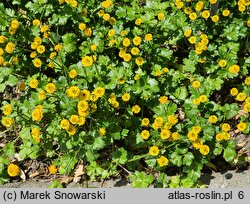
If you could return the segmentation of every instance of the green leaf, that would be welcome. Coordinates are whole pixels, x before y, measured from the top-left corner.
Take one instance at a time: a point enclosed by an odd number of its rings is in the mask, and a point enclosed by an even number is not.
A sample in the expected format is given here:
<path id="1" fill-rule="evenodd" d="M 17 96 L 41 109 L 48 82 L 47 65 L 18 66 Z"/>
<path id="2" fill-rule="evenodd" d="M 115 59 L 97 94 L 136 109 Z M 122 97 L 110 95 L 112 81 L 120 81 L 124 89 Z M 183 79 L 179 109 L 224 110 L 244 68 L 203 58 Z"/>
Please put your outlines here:
<path id="1" fill-rule="evenodd" d="M 183 158 L 183 164 L 188 165 L 186 166 L 190 166 L 192 162 L 194 159 L 194 155 L 190 152 L 189 152 L 185 154 Z"/>
<path id="2" fill-rule="evenodd" d="M 146 188 L 152 183 L 154 179 L 153 175 L 148 175 L 144 172 L 140 172 L 136 171 L 134 174 L 130 175 L 129 174 L 129 179 L 130 179 L 132 183 L 132 187 L 137 188 Z"/>
<path id="3" fill-rule="evenodd" d="M 92 150 L 99 150 L 105 147 L 105 144 L 106 146 L 104 139 L 103 141 L 102 137 L 97 137 L 99 138 L 95 138 L 92 148 L 94 149 Z"/>
<path id="4" fill-rule="evenodd" d="M 13 140 L 12 142 L 10 142 L 5 146 L 3 150 L 5 151 L 3 152 L 7 155 L 5 156 L 12 157 L 13 157 L 15 153 L 15 148 Z"/>
<path id="5" fill-rule="evenodd" d="M 234 148 L 232 148 L 228 146 L 224 151 L 223 156 L 223 157 L 226 161 L 230 163 L 231 162 L 236 158 L 237 154 Z"/>
<path id="6" fill-rule="evenodd" d="M 230 119 L 236 115 L 240 109 L 237 104 L 233 103 L 234 104 L 225 104 L 223 107 L 222 111 L 223 111 L 226 118 L 226 119 Z"/>
<path id="7" fill-rule="evenodd" d="M 57 180 L 53 180 L 52 183 L 46 188 L 63 188 L 63 186 L 60 181 L 61 180 L 55 179 Z"/>
<path id="8" fill-rule="evenodd" d="M 73 169 L 78 160 L 74 154 L 66 154 L 68 155 L 64 155 L 60 157 L 59 158 L 59 162 L 58 160 L 57 166 L 59 166 L 59 173 L 62 174 L 69 174 Z"/>
<path id="9" fill-rule="evenodd" d="M 180 155 L 179 156 L 177 152 L 173 152 L 170 157 L 172 163 L 177 166 L 180 167 L 182 164 L 182 157 Z"/>
<path id="10" fill-rule="evenodd" d="M 175 97 L 181 100 L 185 100 L 185 98 L 186 98 L 188 94 L 187 90 L 185 86 L 180 86 L 182 87 L 177 88 L 174 94 Z"/>
<path id="11" fill-rule="evenodd" d="M 113 161 L 118 163 L 120 164 L 124 164 L 126 163 L 128 159 L 127 158 L 128 154 L 127 151 L 123 148 L 121 148 L 116 151 L 112 153 L 112 157 Z"/>

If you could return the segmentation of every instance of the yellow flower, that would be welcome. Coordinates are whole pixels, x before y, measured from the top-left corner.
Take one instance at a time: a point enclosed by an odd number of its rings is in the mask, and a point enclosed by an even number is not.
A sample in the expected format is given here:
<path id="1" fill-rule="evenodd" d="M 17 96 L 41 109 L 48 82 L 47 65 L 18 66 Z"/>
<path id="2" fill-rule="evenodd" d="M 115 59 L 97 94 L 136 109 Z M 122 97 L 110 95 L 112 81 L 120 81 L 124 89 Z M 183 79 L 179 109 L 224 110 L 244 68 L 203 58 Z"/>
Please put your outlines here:
<path id="1" fill-rule="evenodd" d="M 161 20 L 163 20 L 165 17 L 164 13 L 159 13 L 158 15 L 158 19 Z"/>
<path id="2" fill-rule="evenodd" d="M 188 137 L 190 141 L 194 141 L 198 138 L 198 134 L 195 132 L 191 130 L 191 131 L 188 132 Z"/>
<path id="3" fill-rule="evenodd" d="M 114 36 L 116 33 L 117 32 L 113 29 L 111 29 L 110 31 L 109 29 L 108 36 L 110 37 Z"/>
<path id="4" fill-rule="evenodd" d="M 30 56 L 31 58 L 35 58 L 37 55 L 38 54 L 34 51 L 35 52 L 31 52 Z"/>
<path id="5" fill-rule="evenodd" d="M 63 119 L 62 121 L 61 119 L 60 125 L 63 129 L 68 130 L 69 129 L 70 123 L 67 119 Z"/>
<path id="6" fill-rule="evenodd" d="M 126 53 L 125 53 L 123 57 L 124 61 L 129 62 L 131 59 L 132 58 L 130 54 Z"/>
<path id="7" fill-rule="evenodd" d="M 199 150 L 202 155 L 207 155 L 208 154 L 210 150 L 209 146 L 205 145 L 202 145 Z"/>
<path id="8" fill-rule="evenodd" d="M 216 4 L 217 2 L 217 0 L 209 0 L 211 4 Z"/>
<path id="9" fill-rule="evenodd" d="M 110 18 L 110 14 L 106 13 L 102 16 L 105 21 L 108 21 Z"/>
<path id="10" fill-rule="evenodd" d="M 226 132 L 222 132 L 223 139 L 227 141 L 230 140 L 230 134 Z"/>
<path id="11" fill-rule="evenodd" d="M 98 16 L 101 17 L 104 15 L 105 11 L 103 10 L 99 10 L 98 12 Z"/>
<path id="12" fill-rule="evenodd" d="M 211 17 L 212 21 L 216 23 L 217 22 L 219 21 L 219 16 L 217 15 L 215 15 Z"/>
<path id="13" fill-rule="evenodd" d="M 249 28 L 250 26 L 250 21 L 249 19 L 246 23 Z"/>
<path id="14" fill-rule="evenodd" d="M 244 131 L 247 127 L 247 124 L 245 122 L 241 122 L 237 125 L 237 129 L 240 131 Z"/>
<path id="15" fill-rule="evenodd" d="M 192 20 L 195 20 L 197 18 L 197 14 L 194 12 L 193 12 L 189 14 L 189 18 Z"/>
<path id="16" fill-rule="evenodd" d="M 205 103 L 207 100 L 207 96 L 205 95 L 201 95 L 199 98 L 200 102 Z"/>
<path id="17" fill-rule="evenodd" d="M 200 98 L 194 98 L 196 99 L 192 99 L 194 100 L 192 101 L 194 105 L 198 106 L 199 104 L 200 106 L 201 100 L 200 102 Z"/>
<path id="18" fill-rule="evenodd" d="M 14 52 L 15 48 L 15 47 L 14 43 L 10 42 L 6 45 L 5 50 L 6 52 L 10 54 Z"/>
<path id="19" fill-rule="evenodd" d="M 78 124 L 79 126 L 84 125 L 86 121 L 85 117 L 81 116 L 80 116 L 78 120 Z"/>
<path id="20" fill-rule="evenodd" d="M 0 37 L 0 42 L 1 44 L 5 43 L 6 39 L 6 37 L 2 35 Z"/>
<path id="21" fill-rule="evenodd" d="M 141 38 L 138 36 L 137 36 L 133 38 L 133 44 L 137 46 L 141 44 Z"/>
<path id="22" fill-rule="evenodd" d="M 122 95 L 122 100 L 126 102 L 130 100 L 130 94 L 128 93 L 126 93 Z"/>
<path id="23" fill-rule="evenodd" d="M 77 76 L 77 71 L 74 69 L 72 69 L 69 73 L 69 77 L 73 79 Z"/>
<path id="24" fill-rule="evenodd" d="M 201 127 L 199 126 L 193 126 L 192 129 L 192 131 L 196 133 L 197 134 L 199 134 L 201 131 Z"/>
<path id="25" fill-rule="evenodd" d="M 7 116 L 9 116 L 13 111 L 13 109 L 11 105 L 7 103 L 7 104 L 4 105 L 3 110 L 3 114 Z"/>
<path id="26" fill-rule="evenodd" d="M 40 29 L 42 33 L 44 33 L 48 31 L 49 30 L 49 26 L 47 25 L 43 25 L 43 27 L 42 25 Z"/>
<path id="27" fill-rule="evenodd" d="M 192 32 L 192 29 L 187 29 L 186 31 L 185 29 L 184 36 L 186 37 L 190 37 Z"/>
<path id="28" fill-rule="evenodd" d="M 141 66 L 144 62 L 143 58 L 141 57 L 137 57 L 135 61 L 135 63 L 139 66 Z"/>
<path id="29" fill-rule="evenodd" d="M 179 140 L 180 136 L 178 132 L 173 132 L 171 136 L 172 136 L 172 138 L 174 141 Z"/>
<path id="30" fill-rule="evenodd" d="M 250 112 L 250 103 L 245 103 L 247 104 L 244 104 L 243 108 L 246 112 Z"/>
<path id="31" fill-rule="evenodd" d="M 140 51 L 137 47 L 133 47 L 131 50 L 131 53 L 134 55 L 138 55 Z"/>
<path id="32" fill-rule="evenodd" d="M 82 92 L 81 90 L 80 97 L 82 100 L 89 100 L 90 98 L 90 91 L 89 91 L 86 89 L 85 88 Z"/>
<path id="33" fill-rule="evenodd" d="M 196 80 L 196 81 L 193 82 L 192 85 L 193 88 L 198 89 L 200 86 L 200 82 Z"/>
<path id="34" fill-rule="evenodd" d="M 48 83 L 45 88 L 47 93 L 52 94 L 55 92 L 56 88 L 55 84 L 53 83 Z"/>
<path id="35" fill-rule="evenodd" d="M 78 102 L 78 106 L 77 106 L 79 110 L 83 111 L 87 111 L 89 109 L 89 105 L 87 101 L 83 100 L 82 100 Z"/>
<path id="36" fill-rule="evenodd" d="M 223 59 L 221 59 L 218 64 L 219 66 L 223 68 L 224 67 L 227 65 L 227 61 Z"/>
<path id="37" fill-rule="evenodd" d="M 103 136 L 106 134 L 106 129 L 104 128 L 99 128 L 99 133 L 102 137 Z"/>
<path id="38" fill-rule="evenodd" d="M 154 121 L 154 123 L 156 123 L 159 127 L 163 125 L 163 118 L 161 117 L 156 117 Z"/>
<path id="39" fill-rule="evenodd" d="M 148 130 L 143 130 L 140 134 L 143 139 L 146 140 L 150 137 L 150 134 Z"/>
<path id="40" fill-rule="evenodd" d="M 141 122 L 141 125 L 147 127 L 148 126 L 150 122 L 148 118 L 143 118 Z"/>
<path id="41" fill-rule="evenodd" d="M 40 100 L 44 100 L 46 97 L 46 92 L 43 90 L 41 90 L 38 94 L 39 101 Z"/>
<path id="42" fill-rule="evenodd" d="M 35 19 L 32 21 L 34 27 L 35 26 L 39 26 L 40 24 L 40 20 L 36 19 Z"/>
<path id="43" fill-rule="evenodd" d="M 122 31 L 121 32 L 121 36 L 123 37 L 128 34 L 128 31 L 124 30 Z"/>
<path id="44" fill-rule="evenodd" d="M 80 91 L 79 87 L 75 86 L 72 86 L 66 90 L 66 95 L 69 97 L 76 98 L 80 95 Z"/>
<path id="45" fill-rule="evenodd" d="M 226 10 L 223 10 L 222 15 L 225 17 L 229 16 L 230 12 L 228 9 L 224 9 Z"/>
<path id="46" fill-rule="evenodd" d="M 11 27 L 14 29 L 18 29 L 19 28 L 19 24 L 18 20 L 14 19 L 16 20 L 12 20 L 11 23 Z"/>
<path id="47" fill-rule="evenodd" d="M 245 100 L 247 96 L 246 95 L 244 92 L 240 92 L 236 97 L 236 100 L 241 102 Z"/>
<path id="48" fill-rule="evenodd" d="M 197 37 L 193 36 L 188 39 L 188 40 L 191 44 L 195 44 L 196 42 L 196 38 Z"/>
<path id="49" fill-rule="evenodd" d="M 250 84 L 250 76 L 246 77 L 246 78 L 244 82 L 245 84 L 249 86 Z"/>
<path id="50" fill-rule="evenodd" d="M 231 128 L 229 124 L 228 123 L 224 123 L 223 125 L 222 123 L 222 129 L 224 132 L 228 132 Z"/>
<path id="51" fill-rule="evenodd" d="M 209 122 L 212 124 L 217 122 L 218 120 L 217 116 L 213 115 L 212 114 L 209 118 Z"/>
<path id="52" fill-rule="evenodd" d="M 14 177 L 19 176 L 20 172 L 20 168 L 18 166 L 14 164 L 10 164 L 7 169 L 7 172 L 9 176 Z"/>
<path id="53" fill-rule="evenodd" d="M 218 141 L 222 141 L 224 138 L 222 133 L 218 133 L 217 135 L 216 133 L 216 140 Z"/>
<path id="54" fill-rule="evenodd" d="M 32 112 L 32 119 L 35 121 L 40 122 L 43 117 L 43 112 L 42 105 L 41 107 L 40 105 L 36 107 Z"/>
<path id="55" fill-rule="evenodd" d="M 165 103 L 169 102 L 168 97 L 166 96 L 161 96 L 158 100 L 161 104 L 165 104 Z"/>
<path id="56" fill-rule="evenodd" d="M 57 51 L 61 50 L 63 47 L 61 44 L 58 44 L 54 46 L 54 50 Z"/>
<path id="57" fill-rule="evenodd" d="M 98 87 L 94 90 L 94 94 L 99 98 L 102 97 L 105 93 L 105 89 L 102 87 Z"/>
<path id="58" fill-rule="evenodd" d="M 237 88 L 233 88 L 230 90 L 230 94 L 233 96 L 236 96 L 238 93 L 238 89 Z"/>
<path id="59" fill-rule="evenodd" d="M 206 19 L 209 18 L 210 14 L 209 10 L 204 10 L 201 15 L 202 17 Z"/>
<path id="60" fill-rule="evenodd" d="M 72 125 L 70 124 L 69 128 L 66 130 L 70 136 L 75 135 L 76 131 L 76 128 Z"/>
<path id="61" fill-rule="evenodd" d="M 180 1 L 176 1 L 175 4 L 179 10 L 180 9 L 184 6 L 184 3 Z"/>
<path id="62" fill-rule="evenodd" d="M 128 47 L 131 43 L 129 38 L 124 38 L 122 44 L 124 45 L 122 46 Z"/>
<path id="63" fill-rule="evenodd" d="M 239 5 L 238 9 L 240 12 L 244 12 L 246 10 L 246 6 L 242 5 Z"/>
<path id="64" fill-rule="evenodd" d="M 56 166 L 52 165 L 51 164 L 48 168 L 49 172 L 54 175 L 55 174 L 56 174 L 58 170 Z"/>
<path id="65" fill-rule="evenodd" d="M 112 6 L 112 1 L 108 0 L 104 1 L 101 3 L 102 7 L 106 9 Z"/>
<path id="66" fill-rule="evenodd" d="M 74 124 L 78 124 L 79 120 L 79 116 L 77 115 L 71 115 L 70 120 L 71 123 Z"/>
<path id="67" fill-rule="evenodd" d="M 141 25 L 142 21 L 142 20 L 143 19 L 140 18 L 136 19 L 135 23 L 137 26 Z"/>
<path id="68" fill-rule="evenodd" d="M 82 59 L 82 63 L 84 67 L 88 67 L 92 66 L 93 62 L 93 58 L 90 56 L 84 56 Z"/>
<path id="69" fill-rule="evenodd" d="M 229 72 L 233 74 L 237 74 L 240 70 L 240 67 L 237 65 L 233 65 L 229 67 Z"/>
<path id="70" fill-rule="evenodd" d="M 34 66 L 38 68 L 40 68 L 42 66 L 42 62 L 39 58 L 35 58 L 33 61 Z"/>
<path id="71" fill-rule="evenodd" d="M 4 117 L 6 118 L 2 118 L 1 122 L 3 126 L 7 127 L 7 128 L 12 126 L 14 124 L 14 120 L 11 118 Z"/>
<path id="72" fill-rule="evenodd" d="M 37 48 L 37 52 L 41 54 L 45 52 L 45 46 L 41 45 L 40 44 Z"/>
<path id="73" fill-rule="evenodd" d="M 139 80 L 140 79 L 140 75 L 137 73 L 136 75 L 135 73 L 134 80 Z"/>
<path id="74" fill-rule="evenodd" d="M 41 142 L 40 141 L 40 137 L 39 137 L 41 133 L 39 129 L 37 128 L 32 128 L 31 135 L 32 133 L 32 136 L 37 143 Z"/>
<path id="75" fill-rule="evenodd" d="M 36 89 L 37 88 L 39 83 L 37 79 L 33 79 L 29 82 L 29 86 L 32 88 Z"/>
<path id="76" fill-rule="evenodd" d="M 132 112 L 136 114 L 138 114 L 139 113 L 141 109 L 138 105 L 134 105 L 132 108 Z"/>
<path id="77" fill-rule="evenodd" d="M 145 35 L 144 39 L 147 41 L 151 41 L 153 38 L 152 39 L 152 34 L 149 33 Z"/>
<path id="78" fill-rule="evenodd" d="M 184 13 L 188 15 L 192 13 L 192 9 L 190 7 L 186 7 L 184 10 Z"/>
<path id="79" fill-rule="evenodd" d="M 149 153 L 150 155 L 154 156 L 158 156 L 159 152 L 159 148 L 156 146 L 152 146 L 151 148 L 150 146 Z"/>
<path id="80" fill-rule="evenodd" d="M 203 144 L 203 142 L 201 138 L 197 138 L 194 142 L 193 140 L 193 144 L 192 142 L 194 148 L 196 149 L 200 149 L 200 148 Z"/>
<path id="81" fill-rule="evenodd" d="M 157 163 L 158 163 L 160 167 L 167 166 L 169 162 L 169 161 L 165 156 L 161 156 L 161 157 L 157 159 Z"/>
<path id="82" fill-rule="evenodd" d="M 165 140 L 166 139 L 170 138 L 171 134 L 170 130 L 166 129 L 162 129 L 161 134 L 160 132 L 160 137 Z"/>
<path id="83" fill-rule="evenodd" d="M 82 31 L 86 29 L 86 24 L 84 23 L 80 23 L 79 25 L 79 29 Z"/>
<path id="84" fill-rule="evenodd" d="M 168 122 L 173 125 L 175 125 L 178 121 L 178 119 L 176 115 L 169 115 L 167 118 Z"/>

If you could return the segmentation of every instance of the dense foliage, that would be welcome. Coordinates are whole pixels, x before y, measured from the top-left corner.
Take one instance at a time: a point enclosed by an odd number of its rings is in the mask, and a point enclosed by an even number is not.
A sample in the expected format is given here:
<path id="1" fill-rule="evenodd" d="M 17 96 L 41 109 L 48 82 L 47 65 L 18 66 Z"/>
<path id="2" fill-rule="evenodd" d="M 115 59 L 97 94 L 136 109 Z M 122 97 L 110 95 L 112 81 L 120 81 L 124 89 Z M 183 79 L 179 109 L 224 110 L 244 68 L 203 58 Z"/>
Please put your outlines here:
<path id="1" fill-rule="evenodd" d="M 75 0 L 8 0 L 0 3 L 0 82 L 1 104 L 1 139 L 7 138 L 7 142 L 1 146 L 0 167 L 0 182 L 6 182 L 11 177 L 19 176 L 23 162 L 27 159 L 46 159 L 52 163 L 49 169 L 51 174 L 70 174 L 78 162 L 84 162 L 89 180 L 104 179 L 116 176 L 122 171 L 129 174 L 134 187 L 146 187 L 152 185 L 159 187 L 192 187 L 197 185 L 202 170 L 205 165 L 215 168 L 211 161 L 220 154 L 228 163 L 233 163 L 238 158 L 235 148 L 234 136 L 241 133 L 247 135 L 250 131 L 249 113 L 250 109 L 250 86 L 249 29 L 250 25 L 249 12 L 250 0 L 229 1 L 209 0 L 171 0 L 167 1 L 153 0 L 125 0 L 121 1 Z"/>

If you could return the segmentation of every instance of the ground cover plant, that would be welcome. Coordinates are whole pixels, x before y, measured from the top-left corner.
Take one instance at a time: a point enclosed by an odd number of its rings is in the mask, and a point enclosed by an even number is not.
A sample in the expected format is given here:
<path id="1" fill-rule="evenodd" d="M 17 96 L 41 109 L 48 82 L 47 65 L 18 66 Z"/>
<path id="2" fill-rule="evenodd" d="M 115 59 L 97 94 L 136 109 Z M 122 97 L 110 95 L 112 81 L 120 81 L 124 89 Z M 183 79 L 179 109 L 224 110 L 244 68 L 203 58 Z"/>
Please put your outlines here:
<path id="1" fill-rule="evenodd" d="M 249 116 L 250 108 L 250 77 L 249 73 L 250 61 L 249 54 L 250 44 L 249 29 L 250 25 L 249 12 L 250 0 L 229 1 L 211 0 L 198 1 L 194 0 L 125 0 L 121 1 L 75 0 L 7 0 L 0 2 L 0 91 L 1 112 L 0 141 L 1 145 L 0 168 L 0 183 L 4 183 L 23 174 L 28 174 L 27 161 L 44 161 L 48 166 L 44 174 L 71 175 L 79 165 L 87 179 L 94 180 L 108 179 L 119 175 L 128 176 L 134 187 L 195 187 L 199 186 L 199 179 L 204 168 L 218 168 L 213 162 L 216 157 L 222 157 L 230 165 L 247 163 L 248 150 L 242 150 L 239 155 L 235 149 L 235 135 L 249 136 L 250 128 Z"/>

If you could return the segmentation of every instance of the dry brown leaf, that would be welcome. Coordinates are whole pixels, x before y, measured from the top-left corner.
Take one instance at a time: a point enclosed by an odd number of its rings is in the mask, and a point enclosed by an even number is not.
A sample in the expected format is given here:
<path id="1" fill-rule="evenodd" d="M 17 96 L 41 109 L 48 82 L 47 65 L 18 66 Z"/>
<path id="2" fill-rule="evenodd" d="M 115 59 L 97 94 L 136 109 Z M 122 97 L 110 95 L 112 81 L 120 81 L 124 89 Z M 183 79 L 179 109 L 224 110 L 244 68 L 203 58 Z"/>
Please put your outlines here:
<path id="1" fill-rule="evenodd" d="M 237 115 L 235 117 L 236 120 L 242 116 L 246 116 L 248 113 L 244 110 L 239 110 Z"/>
<path id="2" fill-rule="evenodd" d="M 77 183 L 78 182 L 81 180 L 81 176 L 85 174 L 85 168 L 83 164 L 79 164 L 76 170 L 75 170 L 73 182 Z"/>
<path id="3" fill-rule="evenodd" d="M 30 178 L 33 178 L 41 174 L 37 171 L 29 175 Z"/>
<path id="4" fill-rule="evenodd" d="M 26 176 L 23 170 L 20 169 L 20 178 L 24 181 L 26 181 Z"/>
<path id="5" fill-rule="evenodd" d="M 60 181 L 62 183 L 66 184 L 66 185 L 72 181 L 73 179 L 73 177 L 65 176 L 61 178 Z"/>

